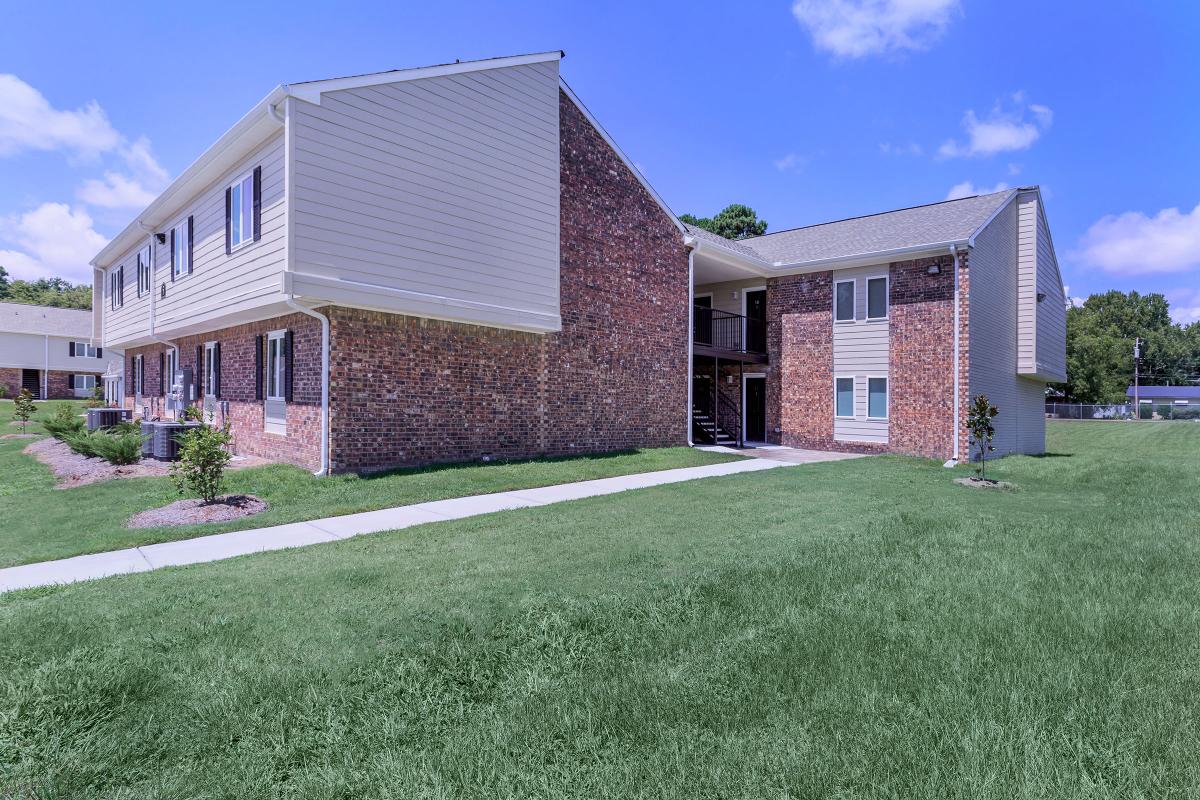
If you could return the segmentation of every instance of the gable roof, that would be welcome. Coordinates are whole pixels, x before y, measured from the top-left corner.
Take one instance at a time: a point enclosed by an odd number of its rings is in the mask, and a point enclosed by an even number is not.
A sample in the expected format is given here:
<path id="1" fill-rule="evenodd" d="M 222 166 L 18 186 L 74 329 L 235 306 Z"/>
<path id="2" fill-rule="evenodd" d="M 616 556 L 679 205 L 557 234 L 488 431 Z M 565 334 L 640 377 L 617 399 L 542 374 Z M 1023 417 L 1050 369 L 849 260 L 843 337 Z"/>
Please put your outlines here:
<path id="1" fill-rule="evenodd" d="M 1156 398 L 1200 400 L 1200 386 L 1167 386 L 1141 385 L 1138 391 L 1140 399 Z M 1132 398 L 1134 394 L 1134 387 L 1128 387 L 1126 396 Z"/>
<path id="2" fill-rule="evenodd" d="M 85 341 L 90 340 L 92 335 L 92 311 L 14 303 L 0 302 L 0 331 L 54 336 L 75 337 Z"/>
<path id="3" fill-rule="evenodd" d="M 731 240 L 694 225 L 683 223 L 683 227 L 688 234 L 703 240 L 720 246 L 751 259 L 761 260 L 761 256 L 742 242 L 746 240 Z"/>
<path id="4" fill-rule="evenodd" d="M 778 265 L 789 265 L 867 255 L 895 250 L 968 243 L 1018 191 L 1014 189 L 808 226 L 741 240 L 740 244 L 753 251 L 761 258 Z"/>

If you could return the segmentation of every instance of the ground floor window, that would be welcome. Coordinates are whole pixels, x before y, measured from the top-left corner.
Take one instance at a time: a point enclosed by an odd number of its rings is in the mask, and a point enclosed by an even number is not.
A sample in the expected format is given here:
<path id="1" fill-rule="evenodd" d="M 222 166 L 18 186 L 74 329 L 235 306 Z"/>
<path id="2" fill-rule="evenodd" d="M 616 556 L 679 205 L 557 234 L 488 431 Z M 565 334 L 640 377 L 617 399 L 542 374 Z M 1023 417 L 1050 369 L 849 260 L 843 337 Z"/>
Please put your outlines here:
<path id="1" fill-rule="evenodd" d="M 868 417 L 873 418 L 886 419 L 888 415 L 888 379 L 884 377 L 870 377 L 868 381 Z"/>
<path id="2" fill-rule="evenodd" d="M 284 400 L 284 386 L 286 353 L 285 348 L 285 331 L 275 331 L 268 334 L 267 351 L 267 400 Z"/>
<path id="3" fill-rule="evenodd" d="M 836 377 L 835 382 L 835 396 L 836 404 L 835 413 L 837 417 L 854 418 L 854 377 Z"/>
<path id="4" fill-rule="evenodd" d="M 74 375 L 72 388 L 78 391 L 91 391 L 95 388 L 97 378 L 93 375 Z"/>

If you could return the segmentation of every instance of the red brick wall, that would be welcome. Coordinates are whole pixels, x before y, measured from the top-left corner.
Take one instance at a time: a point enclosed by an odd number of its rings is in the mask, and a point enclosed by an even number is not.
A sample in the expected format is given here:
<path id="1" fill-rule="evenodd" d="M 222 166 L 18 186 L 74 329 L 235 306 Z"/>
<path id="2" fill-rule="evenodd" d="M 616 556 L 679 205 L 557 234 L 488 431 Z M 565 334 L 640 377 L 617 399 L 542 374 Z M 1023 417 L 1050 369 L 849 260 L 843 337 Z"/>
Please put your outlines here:
<path id="1" fill-rule="evenodd" d="M 48 372 L 47 387 L 47 399 L 72 399 L 76 397 L 73 387 L 70 381 L 71 376 L 75 374 L 85 375 L 90 374 L 98 376 L 96 381 L 100 382 L 99 373 L 87 372 L 73 372 L 52 370 Z"/>
<path id="2" fill-rule="evenodd" d="M 201 395 L 204 370 L 198 366 L 196 348 L 215 341 L 221 344 L 221 401 L 227 402 L 227 415 L 223 403 L 218 403 L 215 423 L 230 423 L 235 453 L 258 456 L 315 470 L 320 464 L 320 322 L 306 315 L 292 314 L 286 316 L 173 340 L 179 347 L 179 367 L 192 369 L 197 383 L 197 397 Z M 286 435 L 264 432 L 263 402 L 255 399 L 255 337 L 281 328 L 293 331 L 293 400 L 286 408 Z M 133 357 L 144 354 L 146 396 L 142 405 L 152 405 L 152 414 L 165 414 L 165 404 L 159 390 L 160 354 L 167 349 L 163 345 L 126 349 L 126 406 L 134 409 Z"/>
<path id="3" fill-rule="evenodd" d="M 771 363 L 778 366 L 770 371 L 767 382 L 768 440 L 790 446 L 833 448 L 832 367 L 832 273 L 827 272 L 770 279 L 767 292 L 768 352 Z"/>
<path id="4" fill-rule="evenodd" d="M 560 95 L 560 250 L 561 332 L 541 335 L 342 308 L 331 309 L 331 412 L 333 465 L 336 470 L 372 469 L 401 464 L 605 451 L 632 447 L 683 444 L 686 440 L 688 258 L 679 231 L 572 103 Z"/>
<path id="5" fill-rule="evenodd" d="M 9 399 L 16 397 L 20 392 L 22 385 L 22 369 L 16 368 L 0 368 L 0 385 L 6 389 L 6 392 L 0 390 L 0 394 Z"/>

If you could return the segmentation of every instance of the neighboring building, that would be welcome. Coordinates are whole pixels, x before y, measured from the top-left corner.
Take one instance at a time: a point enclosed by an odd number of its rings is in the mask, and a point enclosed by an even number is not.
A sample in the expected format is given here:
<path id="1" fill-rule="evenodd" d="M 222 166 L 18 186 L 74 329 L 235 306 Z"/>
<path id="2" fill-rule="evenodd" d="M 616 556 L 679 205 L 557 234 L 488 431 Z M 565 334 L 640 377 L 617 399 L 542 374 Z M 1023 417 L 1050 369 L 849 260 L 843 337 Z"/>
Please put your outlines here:
<path id="1" fill-rule="evenodd" d="M 1200 412 L 1200 386 L 1166 386 L 1144 385 L 1139 387 L 1136 392 L 1137 401 L 1141 407 L 1151 406 L 1150 413 L 1165 417 L 1173 417 L 1180 412 L 1184 412 L 1189 418 L 1194 411 Z M 1135 390 L 1132 386 L 1127 389 L 1127 396 L 1132 403 L 1135 397 Z"/>
<path id="2" fill-rule="evenodd" d="M 197 376 L 188 398 L 231 425 L 238 450 L 319 470 L 366 470 L 402 464 L 590 452 L 685 443 L 715 433 L 704 417 L 714 357 L 726 382 L 734 364 L 752 363 L 761 380 L 742 369 L 744 392 L 722 381 L 715 414 L 731 431 L 747 427 L 769 441 L 951 457 L 970 391 L 988 391 L 1012 418 L 1008 450 L 1040 450 L 1042 429 L 1015 412 L 1017 399 L 1041 390 L 1062 370 L 1062 290 L 1036 188 L 944 204 L 894 214 L 900 224 L 854 231 L 825 244 L 808 242 L 802 229 L 735 244 L 682 225 L 559 77 L 559 52 L 280 86 L 196 161 L 95 258 L 95 336 L 125 349 L 125 405 L 152 416 L 171 413 L 172 377 L 186 370 Z M 857 323 L 834 318 L 833 280 L 854 276 Z M 969 281 L 987 301 L 974 304 L 967 286 L 968 258 L 980 273 Z M 852 356 L 858 340 L 869 340 L 865 361 Z"/>
<path id="3" fill-rule="evenodd" d="M 93 315 L 89 311 L 14 303 L 0 302 L 0 386 L 4 387 L 6 396 L 12 398 L 24 387 L 37 399 L 62 399 L 90 397 L 110 358 L 120 359 L 122 353 L 97 347 L 93 338 Z"/>

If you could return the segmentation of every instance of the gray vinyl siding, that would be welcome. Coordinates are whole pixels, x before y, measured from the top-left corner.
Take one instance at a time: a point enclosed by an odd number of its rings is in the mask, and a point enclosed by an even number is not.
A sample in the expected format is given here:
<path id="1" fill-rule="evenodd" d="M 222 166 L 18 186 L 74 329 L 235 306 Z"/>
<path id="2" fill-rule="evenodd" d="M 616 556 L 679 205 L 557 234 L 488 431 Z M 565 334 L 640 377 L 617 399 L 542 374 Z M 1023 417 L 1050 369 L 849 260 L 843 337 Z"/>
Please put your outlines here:
<path id="1" fill-rule="evenodd" d="M 969 391 L 971 398 L 984 393 L 1000 412 L 996 420 L 995 456 L 1013 453 L 1038 453 L 1044 451 L 1044 383 L 1018 376 L 1018 253 L 1023 245 L 1017 234 L 1023 220 L 1018 204 L 1010 204 L 978 235 L 969 260 Z"/>
<path id="2" fill-rule="evenodd" d="M 1047 221 L 1043 209 L 1039 208 L 1037 222 L 1036 251 L 1037 255 L 1036 292 L 1044 295 L 1045 299 L 1037 305 L 1035 356 L 1036 372 L 1043 375 L 1060 375 L 1065 377 L 1066 371 L 1065 355 L 1066 339 L 1066 300 Z"/>
<path id="3" fill-rule="evenodd" d="M 207 319 L 264 304 L 281 291 L 281 279 L 286 266 L 286 208 L 284 138 L 282 131 L 240 162 L 160 228 L 167 236 L 167 243 L 155 248 L 155 286 L 166 284 L 166 296 L 156 299 L 155 330 L 202 323 Z M 256 167 L 262 167 L 260 240 L 246 244 L 227 255 L 225 251 L 225 187 Z M 170 233 L 172 227 L 186 220 L 189 215 L 193 217 L 193 272 L 172 279 Z"/>
<path id="4" fill-rule="evenodd" d="M 1036 331 L 1037 253 L 1037 202 L 1035 194 L 1021 195 L 1017 202 L 1017 267 L 1018 365 L 1021 372 L 1031 372 L 1035 371 Z"/>
<path id="5" fill-rule="evenodd" d="M 102 343 L 109 346 L 147 335 L 149 331 L 149 312 L 150 296 L 148 292 L 138 298 L 137 252 L 149 243 L 149 236 L 134 248 L 127 252 L 103 273 L 99 306 L 102 310 Z M 112 309 L 109 275 L 124 265 L 124 304 L 116 309 Z M 155 250 L 162 249 L 155 245 Z"/>
<path id="6" fill-rule="evenodd" d="M 852 279 L 855 283 L 855 320 L 851 322 L 833 322 L 832 342 L 834 375 L 830 379 L 830 391 L 835 392 L 835 377 L 853 377 L 855 384 L 855 414 L 853 420 L 834 417 L 834 440 L 888 443 L 888 419 L 868 418 L 868 377 L 889 377 L 890 337 L 888 319 L 867 320 L 867 279 L 872 278 L 886 278 L 889 274 L 888 264 L 833 271 L 834 297 L 836 301 L 836 283 Z"/>
<path id="7" fill-rule="evenodd" d="M 747 289 L 766 289 L 766 278 L 754 278 L 745 280 L 721 282 L 695 286 L 694 294 L 698 295 L 711 294 L 713 298 L 713 308 L 726 312 L 743 315 L 744 311 L 743 305 L 744 293 Z M 736 291 L 737 297 L 733 296 Z"/>
<path id="8" fill-rule="evenodd" d="M 328 92 L 317 105 L 295 100 L 292 105 L 293 221 L 293 263 L 295 272 L 360 288 L 364 286 L 393 290 L 386 309 L 418 314 L 418 299 L 443 299 L 448 318 L 491 325 L 498 314 L 518 324 L 522 316 L 559 320 L 559 127 L 557 61 Z M 499 310 L 482 316 L 475 303 Z M 404 296 L 412 297 L 413 309 L 406 309 Z"/>

